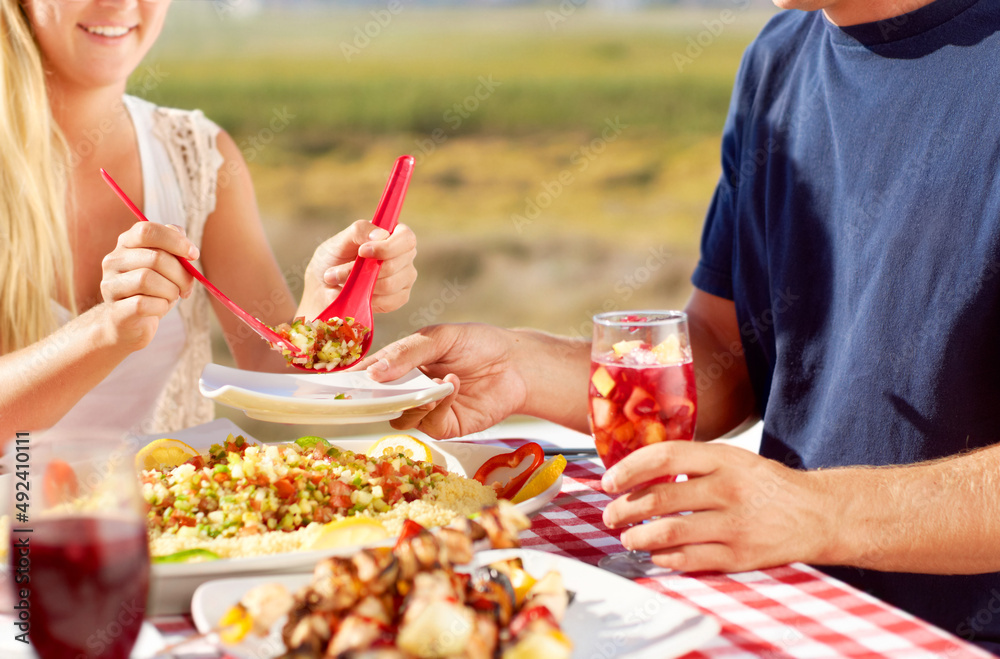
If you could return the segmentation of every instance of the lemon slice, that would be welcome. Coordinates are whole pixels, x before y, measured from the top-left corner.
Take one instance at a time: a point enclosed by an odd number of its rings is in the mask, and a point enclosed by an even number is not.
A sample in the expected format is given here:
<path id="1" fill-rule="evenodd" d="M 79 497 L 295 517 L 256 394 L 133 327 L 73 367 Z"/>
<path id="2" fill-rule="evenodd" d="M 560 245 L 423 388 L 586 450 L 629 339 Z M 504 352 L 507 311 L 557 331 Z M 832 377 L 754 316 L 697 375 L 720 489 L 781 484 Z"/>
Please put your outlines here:
<path id="1" fill-rule="evenodd" d="M 135 460 L 137 470 L 164 469 L 171 469 L 182 464 L 191 458 L 199 455 L 198 451 L 192 447 L 176 439 L 158 439 L 148 444 L 137 453 Z"/>
<path id="2" fill-rule="evenodd" d="M 560 454 L 545 461 L 514 496 L 510 503 L 518 504 L 540 494 L 551 486 L 563 472 L 567 464 L 566 457 Z"/>
<path id="3" fill-rule="evenodd" d="M 402 454 L 413 460 L 429 462 L 433 462 L 433 457 L 429 446 L 423 442 L 409 435 L 400 434 L 386 436 L 371 445 L 366 453 L 367 457 L 393 457 Z"/>
<path id="4" fill-rule="evenodd" d="M 310 548 L 314 550 L 328 549 L 380 541 L 390 536 L 387 530 L 377 521 L 363 517 L 350 517 L 345 519 L 332 521 L 326 524 Z"/>

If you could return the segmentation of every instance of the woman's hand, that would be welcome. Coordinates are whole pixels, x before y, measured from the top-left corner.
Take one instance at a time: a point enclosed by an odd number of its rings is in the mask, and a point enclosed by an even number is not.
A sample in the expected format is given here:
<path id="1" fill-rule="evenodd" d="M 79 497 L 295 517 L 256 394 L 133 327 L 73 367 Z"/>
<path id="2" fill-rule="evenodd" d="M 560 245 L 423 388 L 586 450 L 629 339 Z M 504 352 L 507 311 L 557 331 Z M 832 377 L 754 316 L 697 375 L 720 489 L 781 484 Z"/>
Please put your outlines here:
<path id="1" fill-rule="evenodd" d="M 182 298 L 190 296 L 193 286 L 193 277 L 186 272 L 176 257 L 194 259 L 199 258 L 199 250 L 185 235 L 180 227 L 140 221 L 119 236 L 117 247 L 102 260 L 103 277 L 101 283 L 101 291 L 108 313 L 108 334 L 111 342 L 132 351 L 144 348 L 154 337 L 160 319 Z"/>
<path id="2" fill-rule="evenodd" d="M 323 243 L 317 248 L 305 271 L 303 296 L 297 313 L 310 319 L 315 317 L 333 301 L 339 293 L 358 257 L 382 260 L 382 266 L 373 291 L 372 307 L 376 314 L 395 310 L 407 302 L 417 275 L 413 262 L 416 255 L 416 238 L 411 229 L 400 223 L 391 234 L 367 221 L 359 220 Z"/>

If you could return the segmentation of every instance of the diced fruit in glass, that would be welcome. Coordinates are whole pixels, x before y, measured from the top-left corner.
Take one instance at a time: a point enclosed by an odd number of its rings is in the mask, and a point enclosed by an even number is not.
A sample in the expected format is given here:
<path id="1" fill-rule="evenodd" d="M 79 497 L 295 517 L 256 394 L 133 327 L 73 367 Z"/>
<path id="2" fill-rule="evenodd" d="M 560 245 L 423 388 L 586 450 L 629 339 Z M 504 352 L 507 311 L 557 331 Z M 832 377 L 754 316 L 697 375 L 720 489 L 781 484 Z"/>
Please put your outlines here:
<path id="1" fill-rule="evenodd" d="M 684 359 L 683 353 L 678 336 L 672 334 L 651 350 L 660 364 L 680 364 Z"/>
<path id="2" fill-rule="evenodd" d="M 635 349 L 643 346 L 643 341 L 639 340 L 626 340 L 615 343 L 612 347 L 616 357 L 622 357 L 630 353 Z"/>
<path id="3" fill-rule="evenodd" d="M 656 399 L 647 391 L 643 387 L 636 386 L 632 391 L 630 396 L 624 407 L 624 415 L 630 420 L 635 422 L 644 417 L 655 415 L 660 409 Z"/>
<path id="4" fill-rule="evenodd" d="M 616 416 L 616 406 L 614 402 L 610 400 L 602 398 L 591 398 L 591 409 L 593 422 L 595 427 L 603 429 L 609 428 L 614 421 Z"/>
<path id="5" fill-rule="evenodd" d="M 594 372 L 591 378 L 592 383 L 600 395 L 606 398 L 615 386 L 615 381 L 604 367 L 600 365 Z"/>
<path id="6" fill-rule="evenodd" d="M 649 419 L 643 419 L 637 423 L 637 434 L 639 442 L 643 445 L 648 445 L 660 442 L 666 440 L 668 435 L 667 430 L 662 423 L 657 420 Z"/>
<path id="7" fill-rule="evenodd" d="M 684 418 L 693 417 L 695 410 L 695 404 L 686 397 L 669 395 L 664 398 L 663 410 L 668 418 Z"/>
<path id="8" fill-rule="evenodd" d="M 605 433 L 599 431 L 595 433 L 595 447 L 599 455 L 603 456 L 608 455 L 611 449 L 611 438 Z"/>
<path id="9" fill-rule="evenodd" d="M 633 425 L 630 421 L 624 420 L 610 430 L 612 440 L 620 444 L 626 444 L 630 442 L 635 435 L 635 429 Z"/>

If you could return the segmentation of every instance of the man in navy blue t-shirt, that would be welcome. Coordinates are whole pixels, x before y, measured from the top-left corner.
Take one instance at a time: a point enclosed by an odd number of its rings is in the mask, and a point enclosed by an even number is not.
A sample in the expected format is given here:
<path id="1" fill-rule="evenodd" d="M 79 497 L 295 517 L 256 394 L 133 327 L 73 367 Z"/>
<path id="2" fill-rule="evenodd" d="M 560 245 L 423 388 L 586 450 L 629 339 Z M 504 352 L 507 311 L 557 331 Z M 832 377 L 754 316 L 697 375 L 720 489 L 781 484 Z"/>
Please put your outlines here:
<path id="1" fill-rule="evenodd" d="M 643 448 L 608 471 L 602 483 L 610 493 L 622 493 L 663 473 L 688 474 L 688 482 L 651 486 L 607 506 L 605 522 L 613 528 L 687 510 L 623 532 L 625 546 L 653 551 L 658 564 L 676 569 L 737 571 L 800 561 L 826 566 L 832 574 L 994 651 L 1000 650 L 1000 440 L 1000 4 L 996 0 L 780 0 L 779 6 L 823 11 L 779 13 L 744 54 L 723 136 L 723 172 L 706 221 L 693 295 L 687 307 L 699 382 L 698 439 L 718 438 L 750 420 L 763 419 L 762 458 L 733 447 L 670 442 Z M 397 424 L 445 437 L 475 432 L 514 413 L 531 414 L 585 431 L 589 344 L 524 330 L 446 325 L 425 329 L 366 360 L 372 378 L 390 380 L 415 365 L 462 388 L 436 407 L 408 412 Z"/>

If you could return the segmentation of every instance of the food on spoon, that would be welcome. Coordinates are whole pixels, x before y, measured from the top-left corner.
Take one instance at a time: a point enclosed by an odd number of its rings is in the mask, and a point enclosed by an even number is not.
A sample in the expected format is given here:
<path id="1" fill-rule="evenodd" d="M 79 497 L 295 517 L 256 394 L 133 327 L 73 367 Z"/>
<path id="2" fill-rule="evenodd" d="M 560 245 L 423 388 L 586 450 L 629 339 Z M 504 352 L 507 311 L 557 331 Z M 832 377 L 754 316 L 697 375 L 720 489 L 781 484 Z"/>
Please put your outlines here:
<path id="1" fill-rule="evenodd" d="M 521 659 L 569 659 L 573 645 L 559 628 L 571 598 L 556 571 L 536 578 L 525 571 L 519 558 L 506 559 L 463 573 L 454 568 L 471 560 L 473 542 L 486 535 L 495 547 L 518 546 L 517 534 L 531 523 L 510 504 L 503 502 L 482 510 L 476 521 L 463 518 L 448 526 L 431 532 L 411 524 L 393 549 L 385 547 L 363 549 L 353 556 L 326 558 L 316 566 L 311 583 L 298 591 L 283 612 L 269 605 L 259 621 L 249 612 L 261 602 L 290 602 L 275 593 L 276 584 L 265 584 L 248 592 L 220 621 L 226 641 L 237 642 L 252 631 L 262 636 L 284 612 L 288 617 L 282 630 L 285 658 L 308 659 L 339 656 L 374 656 L 400 659 L 450 657 Z"/>
<path id="2" fill-rule="evenodd" d="M 279 344 L 271 343 L 272 348 L 282 353 L 288 363 L 310 369 L 325 371 L 352 364 L 361 358 L 363 342 L 371 330 L 360 324 L 350 317 L 343 319 L 334 316 L 326 321 L 318 319 L 307 322 L 304 317 L 296 317 L 291 324 L 283 323 L 271 329 L 298 348 L 301 352 L 295 353 Z"/>
<path id="3" fill-rule="evenodd" d="M 379 523 L 391 537 L 399 533 L 408 517 L 428 526 L 441 526 L 496 502 L 495 491 L 467 478 L 447 472 L 445 468 L 398 454 L 387 457 L 372 457 L 334 447 L 327 442 L 306 440 L 301 444 L 257 445 L 231 434 L 224 444 L 213 446 L 207 455 L 197 455 L 177 467 L 143 470 L 140 475 L 143 494 L 147 504 L 151 554 L 159 557 L 194 548 L 206 549 L 223 558 L 269 554 L 308 549 L 326 533 L 331 543 L 341 534 L 361 533 L 362 525 L 346 526 L 349 531 L 334 532 L 324 525 L 335 520 L 364 519 Z M 368 537 L 375 536 L 367 526 Z"/>

